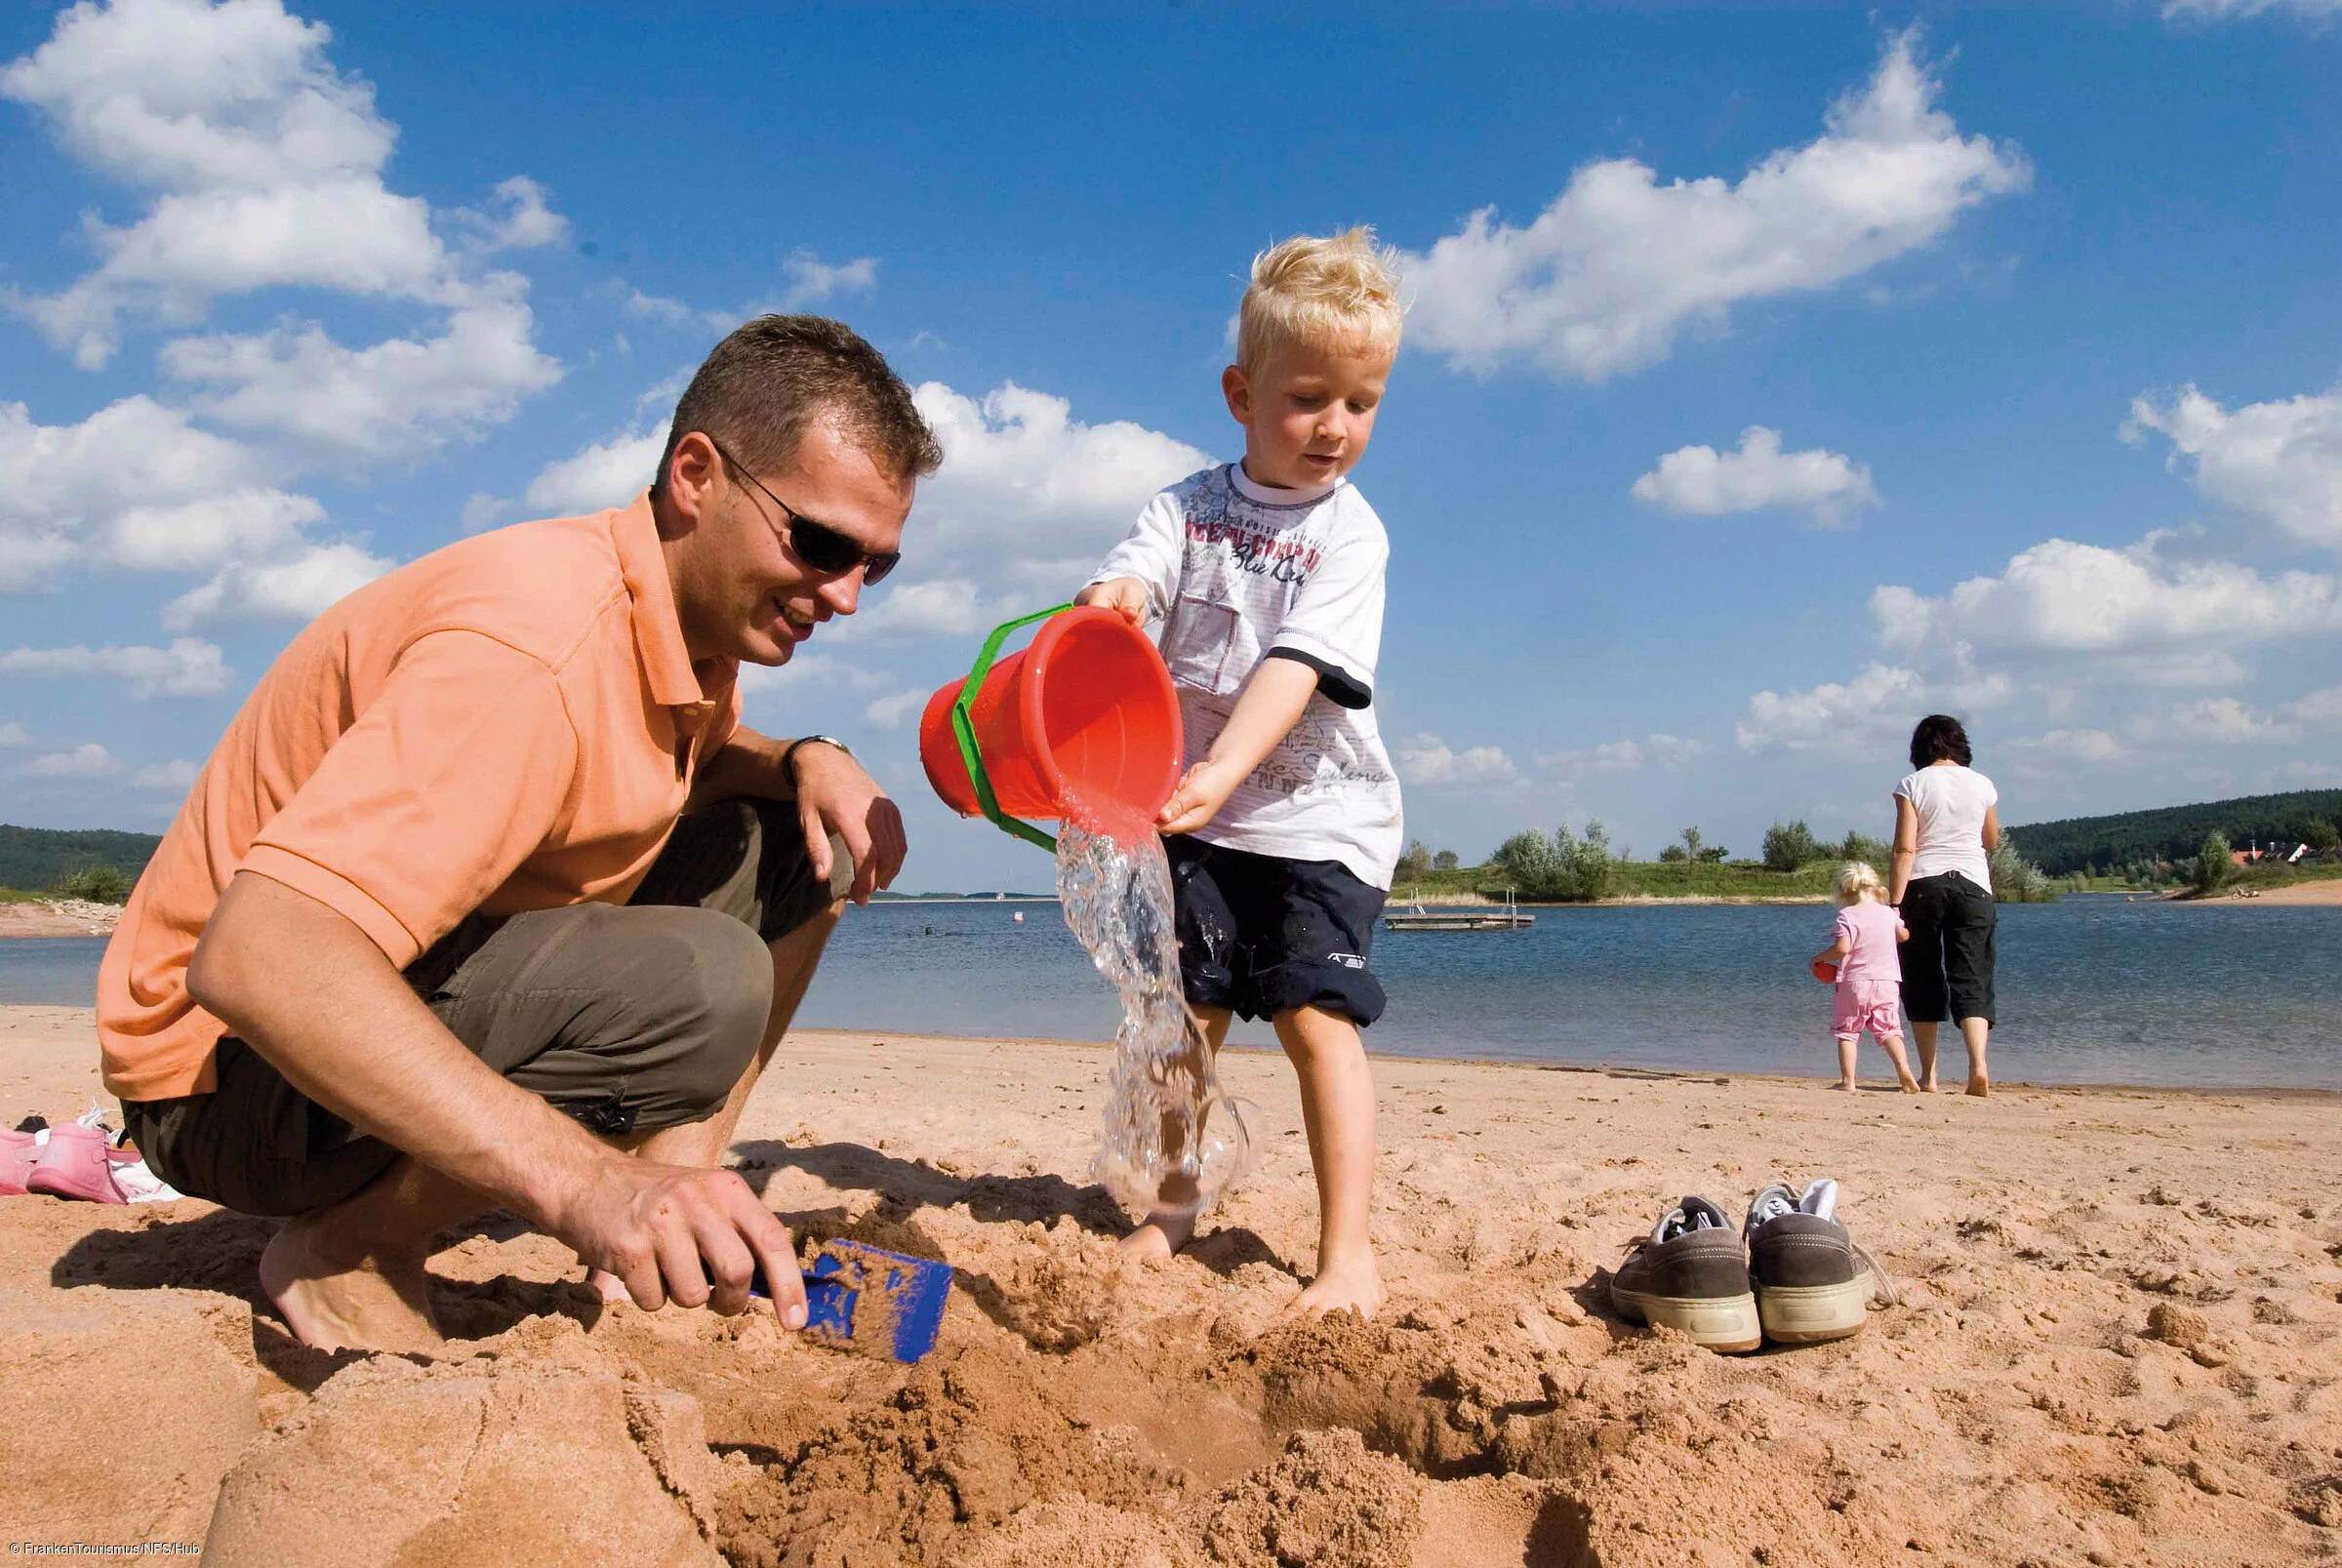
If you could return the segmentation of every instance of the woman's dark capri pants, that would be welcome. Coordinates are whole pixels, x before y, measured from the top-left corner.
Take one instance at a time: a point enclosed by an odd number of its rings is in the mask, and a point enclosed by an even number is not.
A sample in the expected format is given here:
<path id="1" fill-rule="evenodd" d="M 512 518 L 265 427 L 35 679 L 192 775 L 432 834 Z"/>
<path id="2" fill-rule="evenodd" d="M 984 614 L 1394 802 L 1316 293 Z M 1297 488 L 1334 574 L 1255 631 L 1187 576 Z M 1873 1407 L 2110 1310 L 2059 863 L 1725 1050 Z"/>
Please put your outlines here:
<path id="1" fill-rule="evenodd" d="M 769 1021 L 774 982 L 768 945 L 816 917 L 849 889 L 855 867 L 835 836 L 828 882 L 814 877 L 794 803 L 728 800 L 684 816 L 627 905 L 587 903 L 506 917 L 469 916 L 406 969 L 404 977 L 445 1026 L 493 1068 L 604 1137 L 642 1134 L 705 1119 L 720 1108 L 752 1059 Z M 243 1040 L 220 1040 L 215 1092 L 123 1106 L 126 1128 L 152 1168 L 179 1190 L 255 1215 L 299 1215 L 349 1197 L 391 1166 L 401 1154 L 303 1096 Z"/>
<path id="2" fill-rule="evenodd" d="M 1910 1022 L 1937 1024 L 1970 1018 L 1994 1022 L 1997 907 L 1993 894 L 1957 872 L 1946 872 L 1909 882 L 1899 912 L 1911 935 L 1901 953 L 1903 1007 Z"/>

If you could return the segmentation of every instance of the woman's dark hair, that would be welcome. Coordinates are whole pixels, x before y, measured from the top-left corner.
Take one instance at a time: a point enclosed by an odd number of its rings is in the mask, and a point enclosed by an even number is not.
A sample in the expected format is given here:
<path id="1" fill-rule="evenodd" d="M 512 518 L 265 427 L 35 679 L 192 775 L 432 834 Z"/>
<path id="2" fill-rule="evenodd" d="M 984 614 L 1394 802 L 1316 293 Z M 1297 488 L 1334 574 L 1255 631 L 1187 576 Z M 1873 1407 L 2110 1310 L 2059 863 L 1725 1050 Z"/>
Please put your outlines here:
<path id="1" fill-rule="evenodd" d="M 1914 768 L 1924 768 L 1939 760 L 1950 760 L 1963 766 L 1970 765 L 1972 758 L 1970 744 L 1960 721 L 1949 715 L 1935 714 L 1921 719 L 1914 729 L 1910 746 L 1910 759 Z"/>
<path id="2" fill-rule="evenodd" d="M 652 490 L 655 500 L 664 496 L 676 444 L 695 429 L 710 437 L 753 470 L 773 471 L 792 461 L 805 426 L 819 415 L 834 415 L 883 470 L 899 481 L 923 477 L 941 464 L 942 447 L 915 406 L 911 392 L 873 346 L 841 323 L 817 316 L 763 315 L 743 325 L 719 342 L 695 375 L 678 403 Z"/>

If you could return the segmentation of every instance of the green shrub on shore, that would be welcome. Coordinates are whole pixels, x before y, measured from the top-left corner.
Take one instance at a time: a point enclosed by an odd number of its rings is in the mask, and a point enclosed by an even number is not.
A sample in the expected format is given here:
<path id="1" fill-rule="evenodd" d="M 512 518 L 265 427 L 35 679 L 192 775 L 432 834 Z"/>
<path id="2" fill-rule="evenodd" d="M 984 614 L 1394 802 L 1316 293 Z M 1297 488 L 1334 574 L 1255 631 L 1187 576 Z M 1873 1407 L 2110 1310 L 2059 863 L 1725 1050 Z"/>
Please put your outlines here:
<path id="1" fill-rule="evenodd" d="M 2233 846 L 2225 834 L 2216 829 L 2206 835 L 2196 858 L 2193 883 L 2195 891 L 2201 897 L 2218 893 L 2237 879 L 2238 869 L 2235 864 Z"/>
<path id="2" fill-rule="evenodd" d="M 1508 839 L 1492 857 L 1487 868 L 1506 878 L 1512 890 L 1523 898 L 1581 903 L 1601 898 L 1610 893 L 1619 862 L 1611 853 L 1606 830 L 1598 821 L 1589 821 L 1583 838 L 1574 835 L 1565 823 L 1550 836 L 1528 829 Z"/>
<path id="3" fill-rule="evenodd" d="M 57 891 L 62 897 L 118 905 L 126 903 L 135 885 L 135 878 L 117 866 L 104 864 L 95 864 L 82 866 L 69 873 L 59 883 Z"/>
<path id="4" fill-rule="evenodd" d="M 1765 869 L 1779 872 L 1794 871 L 1808 862 L 1822 858 L 1829 853 L 1819 844 L 1806 823 L 1801 820 L 1786 824 L 1775 822 L 1763 835 L 1761 860 Z"/>
<path id="5" fill-rule="evenodd" d="M 2058 888 L 2041 868 L 2019 854 L 2012 839 L 2004 835 L 1987 856 L 1996 903 L 2054 903 L 2060 894 Z"/>

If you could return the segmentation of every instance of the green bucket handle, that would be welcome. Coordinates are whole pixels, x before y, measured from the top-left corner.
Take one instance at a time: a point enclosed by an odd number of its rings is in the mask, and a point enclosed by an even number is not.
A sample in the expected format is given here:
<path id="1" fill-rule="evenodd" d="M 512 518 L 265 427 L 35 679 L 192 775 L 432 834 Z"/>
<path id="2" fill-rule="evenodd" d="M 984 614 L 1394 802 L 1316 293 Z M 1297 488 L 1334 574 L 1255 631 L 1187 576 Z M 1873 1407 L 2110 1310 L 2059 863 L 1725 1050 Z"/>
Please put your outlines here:
<path id="1" fill-rule="evenodd" d="M 970 711 L 973 700 L 980 691 L 1002 643 L 1013 631 L 1074 608 L 1069 602 L 1014 620 L 995 627 L 982 646 L 968 677 L 950 710 L 951 727 L 983 815 L 1001 829 L 1055 854 L 1058 839 L 1030 824 L 1002 812 L 981 755 Z"/>

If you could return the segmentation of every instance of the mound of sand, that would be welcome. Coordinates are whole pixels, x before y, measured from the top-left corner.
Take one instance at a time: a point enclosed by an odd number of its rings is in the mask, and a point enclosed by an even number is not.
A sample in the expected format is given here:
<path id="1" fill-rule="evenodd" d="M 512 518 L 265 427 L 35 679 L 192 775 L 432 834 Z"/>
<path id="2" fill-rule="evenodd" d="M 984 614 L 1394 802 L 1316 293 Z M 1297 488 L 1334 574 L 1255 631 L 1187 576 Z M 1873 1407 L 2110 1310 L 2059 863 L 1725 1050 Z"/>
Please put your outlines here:
<path id="1" fill-rule="evenodd" d="M 200 1539 L 222 1478 L 260 1432 L 255 1368 L 249 1355 L 250 1310 L 244 1302 L 193 1291 L 154 1290 L 126 1296 L 105 1290 L 63 1291 L 0 1288 L 0 1363 L 10 1408 L 0 1427 L 0 1484 L 9 1538 L 43 1542 Z"/>
<path id="2" fill-rule="evenodd" d="M 697 1402 L 599 1368 L 494 1360 L 424 1367 L 384 1356 L 347 1369 L 328 1382 L 310 1406 L 257 1442 L 221 1486 L 206 1544 L 211 1561 L 277 1564 L 285 1568 L 379 1568 L 421 1563 L 643 1564 L 670 1568 L 711 1568 L 722 1560 L 705 1539 L 694 1508 L 710 1518 L 721 1468 L 708 1453 Z"/>
<path id="3" fill-rule="evenodd" d="M 130 1211 L 20 1197 L 0 1202 L 0 1361 L 25 1415 L 0 1440 L 0 1497 L 21 1539 L 202 1539 L 216 1563 L 723 1562 L 795 1568 L 1672 1568 L 1680 1564 L 2270 1564 L 2342 1555 L 2342 1209 L 2327 1190 L 2342 1146 L 2331 1099 L 2031 1090 L 1989 1102 L 1837 1096 L 1795 1083 L 1653 1079 L 1396 1062 L 1378 1064 L 1386 1144 L 1376 1222 L 1393 1296 L 1381 1320 L 1281 1321 L 1314 1233 L 1314 1207 L 1289 1077 L 1276 1061 L 1232 1056 L 1231 1087 L 1270 1107 L 1267 1165 L 1186 1257 L 1122 1278 L 1112 1269 L 1113 1210 L 1080 1178 L 1106 1053 L 1046 1045 L 794 1039 L 746 1121 L 743 1170 L 808 1242 L 838 1234 L 950 1262 L 958 1279 L 938 1351 L 915 1367 L 806 1346 L 763 1318 L 599 1307 L 561 1246 L 505 1218 L 451 1232 L 433 1261 L 436 1310 L 464 1338 L 433 1363 L 303 1350 L 253 1300 L 252 1263 L 268 1227 L 191 1201 Z M 1847 1220 L 1903 1285 L 1903 1301 L 1847 1343 L 1726 1359 L 1619 1322 L 1605 1308 L 1602 1273 L 1659 1204 L 1691 1190 L 1735 1203 L 1771 1175 L 1838 1177 Z"/>

